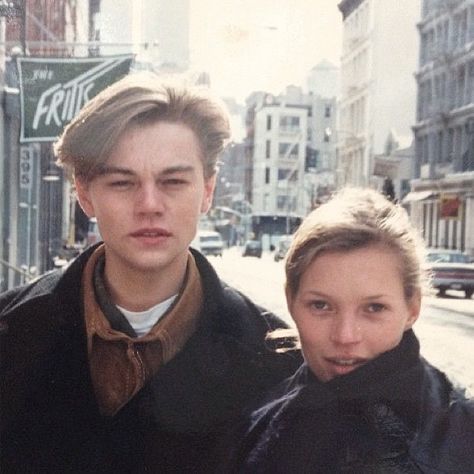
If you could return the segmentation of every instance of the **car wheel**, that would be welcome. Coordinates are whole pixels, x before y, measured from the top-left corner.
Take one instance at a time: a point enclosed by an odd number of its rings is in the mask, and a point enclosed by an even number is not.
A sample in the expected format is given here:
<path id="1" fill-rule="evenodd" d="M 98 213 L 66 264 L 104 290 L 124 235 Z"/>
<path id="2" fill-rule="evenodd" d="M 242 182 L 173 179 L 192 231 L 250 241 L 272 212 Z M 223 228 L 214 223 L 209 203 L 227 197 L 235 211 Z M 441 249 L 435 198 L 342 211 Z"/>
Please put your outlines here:
<path id="1" fill-rule="evenodd" d="M 472 296 L 474 292 L 474 289 L 466 289 L 465 292 L 465 297 L 466 299 L 470 299 Z"/>
<path id="2" fill-rule="evenodd" d="M 444 288 L 439 288 L 438 296 L 443 297 L 447 296 L 446 295 L 446 289 Z"/>

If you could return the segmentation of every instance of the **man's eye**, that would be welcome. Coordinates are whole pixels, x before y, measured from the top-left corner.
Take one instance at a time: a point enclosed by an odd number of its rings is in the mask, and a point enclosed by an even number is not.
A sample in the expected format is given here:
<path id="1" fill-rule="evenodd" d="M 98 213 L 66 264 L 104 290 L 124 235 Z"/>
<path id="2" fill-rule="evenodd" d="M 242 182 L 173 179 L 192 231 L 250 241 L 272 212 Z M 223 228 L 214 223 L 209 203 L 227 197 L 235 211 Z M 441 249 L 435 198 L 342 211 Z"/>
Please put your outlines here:
<path id="1" fill-rule="evenodd" d="M 110 186 L 114 188 L 125 188 L 131 186 L 133 183 L 131 181 L 127 180 L 117 180 L 109 183 L 109 187 Z"/>
<path id="2" fill-rule="evenodd" d="M 164 184 L 168 186 L 177 186 L 185 184 L 187 182 L 183 179 L 177 178 L 169 178 L 164 181 Z"/>
<path id="3" fill-rule="evenodd" d="M 380 303 L 370 303 L 367 308 L 369 313 L 375 313 L 383 311 L 387 308 L 386 307 L 384 304 Z"/>

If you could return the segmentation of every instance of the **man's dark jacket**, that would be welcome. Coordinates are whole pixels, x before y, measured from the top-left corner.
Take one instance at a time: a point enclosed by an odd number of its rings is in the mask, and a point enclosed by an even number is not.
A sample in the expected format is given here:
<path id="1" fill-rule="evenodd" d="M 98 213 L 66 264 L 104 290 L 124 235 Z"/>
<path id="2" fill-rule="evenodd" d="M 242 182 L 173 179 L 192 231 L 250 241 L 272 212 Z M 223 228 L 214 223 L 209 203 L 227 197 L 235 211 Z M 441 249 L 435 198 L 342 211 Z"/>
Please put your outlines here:
<path id="1" fill-rule="evenodd" d="M 203 281 L 204 303 L 198 329 L 178 355 L 161 369 L 155 377 L 114 417 L 101 417 L 94 395 L 88 364 L 86 332 L 82 308 L 81 275 L 92 249 L 83 253 L 63 273 L 53 272 L 26 286 L 11 290 L 0 296 L 0 398 L 0 473 L 46 472 L 51 473 L 200 472 L 205 471 L 213 448 L 245 405 L 252 403 L 271 387 L 294 371 L 300 362 L 299 355 L 279 354 L 269 348 L 265 340 L 267 331 L 284 325 L 279 319 L 257 307 L 242 295 L 221 282 L 207 260 L 199 253 L 194 254 Z"/>

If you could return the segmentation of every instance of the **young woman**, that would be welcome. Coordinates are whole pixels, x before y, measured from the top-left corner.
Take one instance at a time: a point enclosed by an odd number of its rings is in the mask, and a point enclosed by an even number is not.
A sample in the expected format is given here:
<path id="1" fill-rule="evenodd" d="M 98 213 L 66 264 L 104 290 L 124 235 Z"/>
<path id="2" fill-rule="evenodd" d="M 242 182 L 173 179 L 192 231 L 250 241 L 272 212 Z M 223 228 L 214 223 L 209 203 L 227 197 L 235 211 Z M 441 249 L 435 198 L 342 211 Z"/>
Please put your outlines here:
<path id="1" fill-rule="evenodd" d="M 265 403 L 251 414 L 242 436 L 232 447 L 220 472 L 278 473 L 474 473 L 474 403 L 453 387 L 447 377 L 420 356 L 419 343 L 412 329 L 420 310 L 421 297 L 426 281 L 423 271 L 423 247 L 404 210 L 373 190 L 346 189 L 307 217 L 295 235 L 286 260 L 286 293 L 289 310 L 295 322 L 305 361 L 296 373 L 268 396 Z"/>

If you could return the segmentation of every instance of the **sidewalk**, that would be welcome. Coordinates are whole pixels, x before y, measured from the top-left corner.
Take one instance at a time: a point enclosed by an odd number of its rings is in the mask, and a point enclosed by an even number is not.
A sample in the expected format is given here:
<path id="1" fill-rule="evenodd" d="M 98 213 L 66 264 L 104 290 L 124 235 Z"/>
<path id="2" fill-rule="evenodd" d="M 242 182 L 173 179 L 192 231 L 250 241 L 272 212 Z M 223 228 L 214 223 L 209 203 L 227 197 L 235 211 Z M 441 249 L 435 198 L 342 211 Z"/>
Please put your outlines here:
<path id="1" fill-rule="evenodd" d="M 462 297 L 463 293 L 459 292 L 460 297 L 446 297 L 442 298 L 435 296 L 430 296 L 424 297 L 424 305 L 434 307 L 468 315 L 473 316 L 474 318 L 474 298 L 466 299 Z"/>

